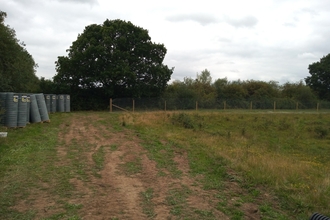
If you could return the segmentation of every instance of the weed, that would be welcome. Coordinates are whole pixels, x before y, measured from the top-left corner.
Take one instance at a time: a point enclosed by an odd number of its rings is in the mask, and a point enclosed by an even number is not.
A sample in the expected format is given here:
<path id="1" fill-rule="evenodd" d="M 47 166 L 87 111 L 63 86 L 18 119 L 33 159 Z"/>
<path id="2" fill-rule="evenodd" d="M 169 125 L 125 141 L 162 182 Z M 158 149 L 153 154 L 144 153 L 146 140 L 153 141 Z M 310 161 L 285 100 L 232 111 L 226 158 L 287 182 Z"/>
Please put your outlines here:
<path id="1" fill-rule="evenodd" d="M 129 161 L 123 164 L 120 164 L 120 166 L 126 175 L 133 175 L 141 172 L 142 170 L 142 164 L 140 158 L 137 158 L 133 161 Z"/>
<path id="2" fill-rule="evenodd" d="M 180 113 L 178 114 L 173 114 L 172 117 L 172 123 L 174 124 L 178 124 L 184 127 L 185 128 L 189 129 L 193 129 L 194 127 L 193 121 L 190 115 L 189 115 L 185 113 Z"/>
<path id="3" fill-rule="evenodd" d="M 214 215 L 212 211 L 206 210 L 197 210 L 199 209 L 195 210 L 195 214 L 196 212 L 199 216 L 204 217 L 214 217 Z"/>
<path id="4" fill-rule="evenodd" d="M 287 118 L 282 118 L 284 119 L 280 119 L 279 124 L 278 126 L 279 130 L 283 131 L 287 130 L 291 128 L 291 124 L 289 122 Z"/>
<path id="5" fill-rule="evenodd" d="M 98 173 L 97 172 L 103 169 L 104 162 L 105 158 L 104 146 L 100 146 L 96 152 L 92 155 L 93 160 L 95 164 L 94 175 L 96 175 L 97 177 L 101 177 L 100 176 L 96 174 Z"/>
<path id="6" fill-rule="evenodd" d="M 321 139 L 322 139 L 328 136 L 329 132 L 329 129 L 322 126 L 316 126 L 314 129 L 314 131 L 317 137 Z"/>
<path id="7" fill-rule="evenodd" d="M 112 151 L 116 151 L 118 148 L 119 147 L 115 144 L 112 144 L 110 147 L 111 152 Z"/>
<path id="8" fill-rule="evenodd" d="M 150 218 L 155 216 L 154 207 L 152 200 L 154 196 L 154 193 L 152 188 L 149 188 L 145 191 L 140 193 L 141 201 L 142 199 L 142 205 L 143 213 L 147 215 Z"/>
<path id="9" fill-rule="evenodd" d="M 244 136 L 246 135 L 246 128 L 244 126 L 241 130 L 241 135 Z"/>
<path id="10" fill-rule="evenodd" d="M 191 190 L 187 187 L 183 185 L 181 188 L 177 188 L 171 189 L 168 191 L 168 194 L 165 200 L 167 205 L 172 206 L 170 213 L 174 215 L 181 215 L 185 206 L 188 195 L 191 193 Z"/>
<path id="11" fill-rule="evenodd" d="M 282 214 L 274 210 L 271 206 L 267 204 L 264 204 L 259 206 L 259 210 L 260 210 L 262 215 L 262 219 L 273 219 L 284 220 L 288 220 L 288 218 Z"/>

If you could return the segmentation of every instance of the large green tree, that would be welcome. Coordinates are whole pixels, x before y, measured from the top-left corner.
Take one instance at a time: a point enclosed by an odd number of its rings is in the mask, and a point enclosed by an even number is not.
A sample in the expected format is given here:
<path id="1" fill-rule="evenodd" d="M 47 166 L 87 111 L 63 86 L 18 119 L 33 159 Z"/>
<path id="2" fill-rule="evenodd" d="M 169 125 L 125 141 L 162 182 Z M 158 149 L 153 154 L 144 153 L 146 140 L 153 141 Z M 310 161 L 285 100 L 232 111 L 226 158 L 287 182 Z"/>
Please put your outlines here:
<path id="1" fill-rule="evenodd" d="M 159 96 L 165 89 L 173 71 L 165 65 L 163 63 L 167 50 L 163 44 L 157 44 L 152 42 L 147 30 L 136 26 L 129 22 L 118 20 L 107 20 L 101 25 L 93 24 L 86 27 L 83 33 L 78 35 L 77 39 L 68 50 L 68 56 L 60 56 L 56 62 L 56 69 L 57 73 L 54 77 L 55 83 L 69 86 L 73 94 L 102 94 L 107 97 L 152 97 Z"/>
<path id="2" fill-rule="evenodd" d="M 33 58 L 27 51 L 25 48 L 25 44 L 16 38 L 15 30 L 4 24 L 4 21 L 7 15 L 5 12 L 0 11 L 0 91 L 30 92 L 35 92 L 38 88 L 38 79 L 35 73 L 37 66 Z"/>
<path id="3" fill-rule="evenodd" d="M 309 65 L 308 69 L 311 76 L 306 77 L 305 79 L 306 85 L 307 85 L 314 91 L 318 94 L 319 98 L 326 100 L 330 100 L 330 54 L 327 55 L 320 59 L 320 61 L 314 63 Z"/>

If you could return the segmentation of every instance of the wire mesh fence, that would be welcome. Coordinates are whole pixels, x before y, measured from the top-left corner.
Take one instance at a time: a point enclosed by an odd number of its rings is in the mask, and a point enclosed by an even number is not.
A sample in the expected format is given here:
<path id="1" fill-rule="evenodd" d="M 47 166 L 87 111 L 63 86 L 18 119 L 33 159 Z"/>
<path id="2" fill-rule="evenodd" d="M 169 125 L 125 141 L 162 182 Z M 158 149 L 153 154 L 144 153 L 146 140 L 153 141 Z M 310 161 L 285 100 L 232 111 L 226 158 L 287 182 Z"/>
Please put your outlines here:
<path id="1" fill-rule="evenodd" d="M 211 100 L 196 100 L 189 98 L 175 99 L 153 98 L 119 98 L 117 99 L 110 99 L 110 111 L 157 111 L 162 110 L 166 111 L 181 110 L 213 110 L 228 110 L 232 109 L 251 110 L 311 110 L 319 111 L 322 110 L 330 110 L 330 102 L 324 101 L 319 101 L 299 102 L 289 99 L 260 100 L 232 100 L 218 99 L 210 101 Z"/>

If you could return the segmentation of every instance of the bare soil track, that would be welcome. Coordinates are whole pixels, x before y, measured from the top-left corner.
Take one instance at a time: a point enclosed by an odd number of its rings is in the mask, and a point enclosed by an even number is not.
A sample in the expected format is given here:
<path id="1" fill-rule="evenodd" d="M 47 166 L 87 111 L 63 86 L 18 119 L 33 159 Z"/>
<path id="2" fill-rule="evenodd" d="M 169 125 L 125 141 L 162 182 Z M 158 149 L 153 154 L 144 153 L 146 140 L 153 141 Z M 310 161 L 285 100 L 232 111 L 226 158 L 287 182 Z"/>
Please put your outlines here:
<path id="1" fill-rule="evenodd" d="M 47 192 L 47 188 L 53 187 L 50 182 L 43 186 L 45 190 L 38 190 L 30 195 L 29 204 L 23 202 L 14 206 L 18 211 L 32 209 L 37 210 L 36 219 L 49 218 L 59 212 L 63 211 L 61 207 L 57 205 L 59 201 L 68 204 L 75 204 L 80 207 L 76 214 L 82 219 L 184 219 L 231 219 L 216 208 L 218 201 L 215 197 L 216 191 L 204 190 L 197 180 L 189 175 L 189 166 L 186 152 L 175 152 L 174 162 L 182 174 L 178 177 L 173 177 L 165 168 L 159 168 L 154 160 L 149 159 L 147 150 L 142 147 L 141 141 L 132 131 L 125 129 L 119 131 L 98 122 L 99 118 L 91 114 L 76 114 L 61 126 L 61 131 L 59 135 L 59 145 L 57 149 L 58 160 L 56 166 L 66 166 L 73 161 L 71 145 L 82 147 L 78 154 L 74 154 L 85 165 L 84 178 L 77 175 L 70 179 L 71 188 L 68 197 L 53 196 Z M 252 204 L 243 204 L 241 208 L 244 213 L 243 219 L 260 219 L 260 214 L 256 205 Z M 93 156 L 102 151 L 103 164 L 101 168 L 95 171 L 96 162 Z M 242 189 L 233 183 L 226 183 L 232 194 L 240 194 Z M 236 199 L 232 197 L 232 202 Z"/>

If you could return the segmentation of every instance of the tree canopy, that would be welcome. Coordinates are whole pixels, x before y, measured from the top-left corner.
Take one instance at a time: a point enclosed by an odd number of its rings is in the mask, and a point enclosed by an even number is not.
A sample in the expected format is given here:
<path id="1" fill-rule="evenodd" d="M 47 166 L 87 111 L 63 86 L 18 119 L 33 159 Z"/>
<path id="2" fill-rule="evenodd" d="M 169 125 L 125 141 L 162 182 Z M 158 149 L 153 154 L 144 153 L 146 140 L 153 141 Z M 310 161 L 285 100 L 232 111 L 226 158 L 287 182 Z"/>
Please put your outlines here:
<path id="1" fill-rule="evenodd" d="M 330 100 L 330 54 L 327 55 L 320 59 L 320 61 L 314 63 L 309 65 L 308 69 L 311 76 L 306 77 L 305 80 L 306 84 L 313 90 L 318 94 L 319 98 L 326 100 Z"/>
<path id="2" fill-rule="evenodd" d="M 63 85 L 70 87 L 71 93 L 73 95 L 97 93 L 108 98 L 113 97 L 150 97 L 159 96 L 165 89 L 173 71 L 165 65 L 163 63 L 167 50 L 163 44 L 157 44 L 152 42 L 147 30 L 136 26 L 131 23 L 116 19 L 118 20 L 106 20 L 102 25 L 94 24 L 85 27 L 84 32 L 78 35 L 77 40 L 73 42 L 68 51 L 68 56 L 59 56 L 56 62 L 56 69 L 57 73 L 54 77 L 54 82 Z"/>
<path id="3" fill-rule="evenodd" d="M 4 21 L 7 15 L 4 11 L 0 11 L 0 91 L 6 92 L 4 91 L 27 92 L 33 92 L 37 90 L 38 84 L 38 79 L 35 73 L 37 66 L 33 58 L 27 51 L 25 48 L 25 44 L 17 39 L 16 36 L 15 30 L 4 24 Z"/>

